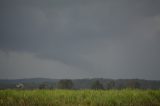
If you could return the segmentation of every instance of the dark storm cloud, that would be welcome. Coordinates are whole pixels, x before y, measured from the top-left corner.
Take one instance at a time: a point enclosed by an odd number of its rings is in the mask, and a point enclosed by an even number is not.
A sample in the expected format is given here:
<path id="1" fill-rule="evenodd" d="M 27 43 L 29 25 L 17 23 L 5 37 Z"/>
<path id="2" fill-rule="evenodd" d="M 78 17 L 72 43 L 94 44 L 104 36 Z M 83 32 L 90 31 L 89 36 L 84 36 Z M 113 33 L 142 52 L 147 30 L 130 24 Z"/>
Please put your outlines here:
<path id="1" fill-rule="evenodd" d="M 5 51 L 10 51 L 34 53 L 38 58 L 50 59 L 54 61 L 58 61 L 72 67 L 76 67 L 86 72 L 90 72 L 94 74 L 94 77 L 98 76 L 101 77 L 108 77 L 108 75 L 114 78 L 120 78 L 124 77 L 128 78 L 133 77 L 148 78 L 152 79 L 157 78 L 160 74 L 159 70 L 160 56 L 159 40 L 160 24 L 160 10 L 159 6 L 160 2 L 159 0 L 123 0 L 119 1 L 115 0 L 76 0 L 47 0 L 49 1 L 39 0 L 35 1 L 29 0 L 1 0 L 0 3 L 0 24 L 0 50 Z"/>

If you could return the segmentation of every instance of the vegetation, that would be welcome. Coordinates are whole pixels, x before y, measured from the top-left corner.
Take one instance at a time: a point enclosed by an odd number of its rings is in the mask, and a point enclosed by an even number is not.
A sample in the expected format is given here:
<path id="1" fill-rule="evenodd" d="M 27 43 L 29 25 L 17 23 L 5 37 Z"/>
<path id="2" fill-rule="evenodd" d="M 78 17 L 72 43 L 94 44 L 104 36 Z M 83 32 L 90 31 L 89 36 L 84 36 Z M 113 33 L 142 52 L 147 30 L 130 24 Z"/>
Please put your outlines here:
<path id="1" fill-rule="evenodd" d="M 115 81 L 113 80 L 107 83 L 107 89 L 114 89 L 115 87 Z"/>
<path id="2" fill-rule="evenodd" d="M 128 89 L 124 89 L 122 90 L 0 90 L 0 106 L 160 106 L 160 90 L 138 90 Z"/>
<path id="3" fill-rule="evenodd" d="M 34 79 L 24 79 L 10 80 L 0 79 L 0 89 L 35 89 L 58 89 L 56 88 L 65 89 L 91 89 L 96 81 L 99 81 L 100 85 L 101 83 L 104 89 L 121 89 L 130 88 L 147 89 L 160 89 L 160 81 L 149 80 L 133 79 L 115 79 L 117 80 L 111 79 L 96 78 L 90 79 L 74 79 L 70 80 L 64 79 L 66 80 L 54 79 L 36 78 L 32 78 Z"/>
<path id="4" fill-rule="evenodd" d="M 94 82 L 91 87 L 93 89 L 104 89 L 103 85 L 98 81 L 98 80 Z"/>
<path id="5" fill-rule="evenodd" d="M 140 85 L 137 80 L 129 80 L 127 83 L 127 87 L 130 88 L 140 88 Z"/>
<path id="6" fill-rule="evenodd" d="M 48 87 L 49 86 L 45 83 L 43 83 L 39 85 L 39 89 L 47 89 Z"/>
<path id="7" fill-rule="evenodd" d="M 61 80 L 57 83 L 59 84 L 57 85 L 59 89 L 72 89 L 73 88 L 73 84 L 72 80 L 64 79 L 65 80 Z"/>

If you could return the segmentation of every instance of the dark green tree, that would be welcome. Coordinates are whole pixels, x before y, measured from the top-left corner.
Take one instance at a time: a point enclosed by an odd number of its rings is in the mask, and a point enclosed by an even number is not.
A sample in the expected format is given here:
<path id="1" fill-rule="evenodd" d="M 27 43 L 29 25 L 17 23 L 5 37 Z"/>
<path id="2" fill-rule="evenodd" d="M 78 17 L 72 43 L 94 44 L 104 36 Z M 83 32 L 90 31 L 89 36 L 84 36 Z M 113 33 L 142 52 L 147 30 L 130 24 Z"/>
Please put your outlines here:
<path id="1" fill-rule="evenodd" d="M 103 84 L 102 84 L 97 80 L 94 82 L 93 83 L 91 87 L 91 89 L 104 89 Z"/>
<path id="2" fill-rule="evenodd" d="M 72 80 L 66 79 L 62 80 L 60 80 L 57 85 L 57 88 L 60 89 L 73 89 L 74 84 L 73 84 Z"/>
<path id="3" fill-rule="evenodd" d="M 113 80 L 107 83 L 107 89 L 111 89 L 115 88 L 115 81 Z"/>
<path id="4" fill-rule="evenodd" d="M 47 83 L 43 83 L 39 85 L 39 89 L 47 89 L 48 88 L 48 84 Z"/>
<path id="5" fill-rule="evenodd" d="M 138 81 L 136 80 L 129 80 L 127 83 L 127 88 L 140 88 L 140 85 Z"/>

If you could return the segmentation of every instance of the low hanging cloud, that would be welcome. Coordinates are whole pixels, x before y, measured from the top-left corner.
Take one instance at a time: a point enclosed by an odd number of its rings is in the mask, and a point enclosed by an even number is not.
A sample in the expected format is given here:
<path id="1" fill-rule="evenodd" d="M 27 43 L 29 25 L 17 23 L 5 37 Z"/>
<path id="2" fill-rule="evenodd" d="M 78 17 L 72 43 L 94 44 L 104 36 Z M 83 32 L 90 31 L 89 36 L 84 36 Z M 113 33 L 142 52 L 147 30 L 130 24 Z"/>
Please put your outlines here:
<path id="1" fill-rule="evenodd" d="M 107 1 L 101 0 L 100 1 L 92 0 L 84 1 L 86 0 L 69 0 L 67 1 L 63 0 L 45 1 L 39 0 L 35 1 L 27 0 L 16 0 L 14 1 L 8 0 L 9 1 L 1 0 L 0 13 L 0 45 L 1 57 L 4 57 L 0 61 L 4 65 L 0 65 L 0 69 L 4 73 L 0 77 L 14 78 L 31 77 L 52 77 L 49 75 L 53 74 L 53 78 L 71 78 L 94 77 L 117 78 L 136 78 L 155 79 L 159 79 L 160 71 L 160 49 L 159 45 L 160 35 L 160 9 L 158 4 L 160 4 L 160 0 L 124 0 L 120 1 L 108 0 Z M 42 69 L 39 65 L 26 65 L 23 67 L 30 67 L 28 70 L 34 71 L 35 73 L 27 75 L 27 69 L 28 68 L 21 68 L 16 64 L 19 56 L 25 65 L 26 57 L 22 55 L 24 53 L 28 55 L 34 54 L 28 62 L 33 63 L 30 61 L 36 61 L 35 64 L 42 64 L 46 67 Z M 9 58 L 11 62 L 15 56 L 11 55 L 13 52 L 17 54 L 17 59 L 14 59 L 13 66 L 7 62 L 3 62 Z M 51 67 L 58 63 L 63 68 L 57 67 Z M 1 55 L 7 53 L 10 55 Z M 7 74 L 8 72 L 12 72 L 12 74 Z M 17 73 L 19 72 L 23 73 L 20 75 Z M 44 70 L 48 70 L 45 74 Z M 69 73 L 68 77 L 65 73 Z M 45 64 L 44 61 L 48 61 Z M 66 67 L 68 67 L 68 72 L 66 68 Z"/>

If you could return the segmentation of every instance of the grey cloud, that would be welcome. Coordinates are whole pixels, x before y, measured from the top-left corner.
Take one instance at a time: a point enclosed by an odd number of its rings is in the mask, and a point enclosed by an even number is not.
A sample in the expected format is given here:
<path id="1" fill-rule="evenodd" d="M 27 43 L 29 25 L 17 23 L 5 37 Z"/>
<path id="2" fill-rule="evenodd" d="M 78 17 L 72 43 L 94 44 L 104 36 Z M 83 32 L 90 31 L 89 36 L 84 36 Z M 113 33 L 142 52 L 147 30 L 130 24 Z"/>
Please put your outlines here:
<path id="1" fill-rule="evenodd" d="M 36 54 L 38 58 L 43 58 L 50 59 L 54 61 L 58 61 L 72 67 L 76 67 L 81 70 L 91 72 L 96 75 L 105 77 L 106 69 L 111 76 L 114 76 L 117 71 L 117 77 L 122 76 L 121 73 L 135 73 L 142 69 L 144 73 L 146 72 L 151 73 L 150 69 L 154 69 L 154 75 L 149 78 L 153 77 L 155 75 L 159 75 L 158 71 L 160 68 L 158 62 L 160 61 L 159 52 L 160 54 L 159 41 L 159 30 L 157 24 L 160 26 L 160 23 L 156 22 L 154 18 L 160 15 L 159 0 L 124 0 L 120 1 L 114 0 L 87 0 L 89 1 L 83 0 L 50 0 L 46 1 L 40 0 L 35 1 L 29 0 L 17 0 L 13 1 L 9 0 L 1 0 L 0 15 L 1 16 L 0 23 L 0 50 L 7 51 L 28 52 L 32 52 Z M 140 74 L 142 77 L 145 78 L 145 75 Z M 124 77 L 128 77 L 131 75 L 124 75 Z M 134 78 L 137 74 L 133 75 Z M 110 65 L 105 65 L 108 63 Z"/>

